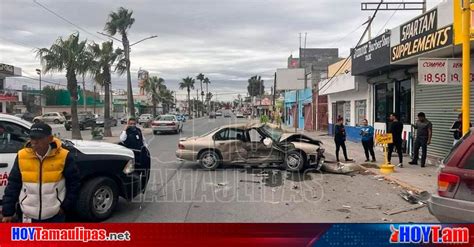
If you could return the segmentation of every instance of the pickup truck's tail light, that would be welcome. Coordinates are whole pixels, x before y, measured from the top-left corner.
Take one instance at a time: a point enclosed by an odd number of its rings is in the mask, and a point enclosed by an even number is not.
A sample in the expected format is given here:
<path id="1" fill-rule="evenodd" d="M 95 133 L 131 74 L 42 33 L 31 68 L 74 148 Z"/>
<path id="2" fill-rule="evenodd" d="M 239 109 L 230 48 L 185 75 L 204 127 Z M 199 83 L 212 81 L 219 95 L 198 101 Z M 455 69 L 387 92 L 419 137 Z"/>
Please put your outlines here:
<path id="1" fill-rule="evenodd" d="M 134 167 L 135 169 L 134 163 L 135 163 L 133 158 L 129 160 L 125 166 L 123 170 L 124 173 L 128 175 L 129 174 L 133 173 L 134 171 Z"/>
<path id="2" fill-rule="evenodd" d="M 441 172 L 438 176 L 438 192 L 439 196 L 453 198 L 454 196 L 460 180 L 459 176 L 453 174 L 445 173 Z"/>
<path id="3" fill-rule="evenodd" d="M 178 149 L 183 149 L 181 150 L 185 149 L 185 146 L 184 145 L 180 143 L 179 145 L 178 143 Z"/>

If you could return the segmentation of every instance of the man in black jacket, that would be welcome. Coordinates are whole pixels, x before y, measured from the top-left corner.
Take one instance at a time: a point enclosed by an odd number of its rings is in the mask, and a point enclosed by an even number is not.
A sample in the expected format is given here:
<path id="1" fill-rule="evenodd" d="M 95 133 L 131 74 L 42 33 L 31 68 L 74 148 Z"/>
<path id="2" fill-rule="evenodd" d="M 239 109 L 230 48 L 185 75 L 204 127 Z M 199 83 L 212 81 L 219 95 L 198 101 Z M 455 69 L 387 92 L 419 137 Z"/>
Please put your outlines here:
<path id="1" fill-rule="evenodd" d="M 393 142 L 394 143 L 388 144 L 388 162 L 390 163 L 391 161 L 392 153 L 395 147 L 397 151 L 399 160 L 399 164 L 398 165 L 399 167 L 403 167 L 403 160 L 402 145 L 402 141 L 403 123 L 400 122 L 398 114 L 394 113 L 393 112 L 390 116 L 390 121 L 389 127 L 387 133 L 391 133 L 393 138 Z"/>
<path id="2" fill-rule="evenodd" d="M 67 149 L 63 148 L 60 140 L 52 136 L 52 131 L 49 125 L 42 123 L 37 123 L 32 126 L 30 132 L 30 141 L 18 153 L 8 179 L 8 183 L 3 197 L 2 222 L 11 222 L 15 213 L 17 203 L 19 203 L 23 214 L 23 222 L 65 222 L 65 212 L 69 211 L 73 209 L 79 193 L 80 185 L 80 180 L 79 173 L 75 164 L 73 156 Z"/>

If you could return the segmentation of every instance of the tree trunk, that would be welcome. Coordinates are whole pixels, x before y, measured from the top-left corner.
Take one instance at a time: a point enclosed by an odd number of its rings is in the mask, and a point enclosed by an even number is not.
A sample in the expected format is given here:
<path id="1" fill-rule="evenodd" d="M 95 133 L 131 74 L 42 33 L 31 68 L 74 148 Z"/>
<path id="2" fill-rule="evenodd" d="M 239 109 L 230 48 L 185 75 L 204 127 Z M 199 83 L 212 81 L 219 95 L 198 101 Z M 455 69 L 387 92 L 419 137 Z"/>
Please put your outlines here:
<path id="1" fill-rule="evenodd" d="M 87 108 L 86 103 L 87 105 L 86 98 L 86 93 L 85 80 L 85 76 L 83 73 L 82 77 L 83 91 L 83 104 L 84 112 L 88 111 L 87 110 Z"/>
<path id="2" fill-rule="evenodd" d="M 209 115 L 210 112 L 210 101 L 208 89 L 208 84 L 210 83 L 206 83 L 206 93 L 207 107 L 207 111 Z"/>
<path id="3" fill-rule="evenodd" d="M 67 79 L 68 89 L 71 95 L 71 112 L 72 134 L 72 139 L 82 140 L 82 138 L 79 125 L 78 116 L 78 112 L 77 107 L 78 97 L 77 80 L 75 71 L 68 69 L 67 72 L 67 76 L 66 74 Z"/>
<path id="4" fill-rule="evenodd" d="M 193 117 L 191 115 L 191 106 L 190 102 L 191 104 L 190 99 L 190 89 L 188 86 L 187 90 L 188 96 L 188 111 L 189 117 Z"/>
<path id="5" fill-rule="evenodd" d="M 204 97 L 203 93 L 202 80 L 201 81 L 200 85 L 201 89 L 201 93 L 200 91 L 201 95 L 201 101 L 202 105 L 201 112 L 201 116 L 204 116 L 204 106 L 203 108 L 204 104 Z"/>
<path id="6" fill-rule="evenodd" d="M 127 79 L 127 106 L 129 115 L 135 117 L 135 110 L 133 96 L 132 86 L 130 68 L 130 63 L 131 65 L 130 58 L 130 50 L 128 38 L 124 37 L 123 36 L 122 41 L 124 48 L 124 53 L 126 61 Z"/>
<path id="7" fill-rule="evenodd" d="M 110 120 L 110 82 L 106 81 L 104 84 L 105 97 L 104 102 L 104 137 L 112 137 L 111 123 Z"/>

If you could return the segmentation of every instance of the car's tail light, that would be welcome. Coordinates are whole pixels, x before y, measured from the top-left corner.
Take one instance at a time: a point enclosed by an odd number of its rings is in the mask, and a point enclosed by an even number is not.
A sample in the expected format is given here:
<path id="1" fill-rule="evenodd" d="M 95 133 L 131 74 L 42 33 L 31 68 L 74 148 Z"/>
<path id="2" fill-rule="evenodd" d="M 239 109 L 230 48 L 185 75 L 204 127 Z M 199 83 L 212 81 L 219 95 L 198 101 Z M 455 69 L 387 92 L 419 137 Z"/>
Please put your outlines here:
<path id="1" fill-rule="evenodd" d="M 125 166 L 123 170 L 124 173 L 128 175 L 129 174 L 133 173 L 134 171 L 135 166 L 134 166 L 135 164 L 133 163 L 135 163 L 133 158 L 129 160 Z"/>
<path id="2" fill-rule="evenodd" d="M 168 123 L 167 126 L 175 126 L 177 124 L 174 122 L 170 123 Z"/>
<path id="3" fill-rule="evenodd" d="M 179 143 L 178 145 L 178 149 L 185 149 L 185 146 L 183 144 Z"/>
<path id="4" fill-rule="evenodd" d="M 159 123 L 155 122 L 151 122 L 153 123 L 150 125 L 155 126 L 159 126 Z"/>
<path id="5" fill-rule="evenodd" d="M 439 196 L 448 197 L 453 198 L 457 188 L 460 180 L 459 176 L 453 174 L 445 173 L 441 172 L 438 176 L 438 192 Z"/>

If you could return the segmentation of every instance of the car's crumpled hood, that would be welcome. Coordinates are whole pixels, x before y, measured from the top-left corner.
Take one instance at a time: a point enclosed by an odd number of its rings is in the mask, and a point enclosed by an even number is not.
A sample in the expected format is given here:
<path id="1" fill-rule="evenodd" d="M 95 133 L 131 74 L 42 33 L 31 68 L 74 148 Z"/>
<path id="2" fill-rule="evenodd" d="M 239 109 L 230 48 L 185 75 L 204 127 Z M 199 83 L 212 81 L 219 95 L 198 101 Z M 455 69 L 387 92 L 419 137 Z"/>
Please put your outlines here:
<path id="1" fill-rule="evenodd" d="M 315 139 L 303 134 L 297 133 L 283 133 L 279 141 L 282 142 L 283 142 L 289 139 L 291 140 L 291 139 L 307 139 L 314 142 L 320 143 L 322 144 L 323 143 L 319 140 Z M 291 141 L 295 141 L 293 140 Z"/>
<path id="2" fill-rule="evenodd" d="M 74 143 L 74 147 L 79 151 L 85 154 L 94 155 L 110 155 L 127 156 L 131 158 L 135 158 L 134 157 L 133 151 L 127 148 L 120 145 L 104 142 L 91 141 L 77 140 L 69 140 Z"/>

